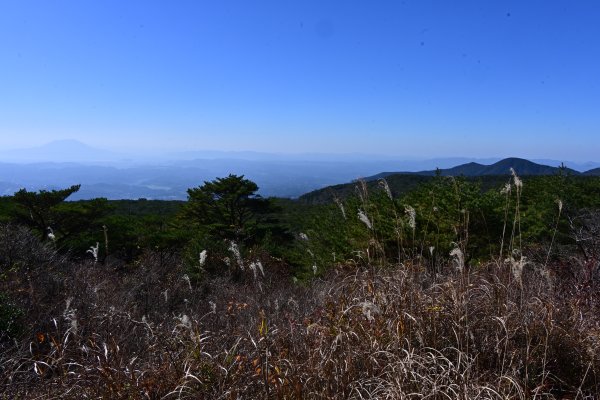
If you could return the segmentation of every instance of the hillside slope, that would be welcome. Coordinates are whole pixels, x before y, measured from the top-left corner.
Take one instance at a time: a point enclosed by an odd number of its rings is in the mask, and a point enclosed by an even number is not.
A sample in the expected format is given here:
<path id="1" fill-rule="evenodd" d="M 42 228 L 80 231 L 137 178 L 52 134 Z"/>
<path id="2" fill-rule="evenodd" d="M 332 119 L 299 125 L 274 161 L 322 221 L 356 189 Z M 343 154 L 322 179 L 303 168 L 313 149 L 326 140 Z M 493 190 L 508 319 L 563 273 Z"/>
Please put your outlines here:
<path id="1" fill-rule="evenodd" d="M 583 175 L 588 176 L 600 176 L 600 168 L 597 168 L 584 172 Z"/>
<path id="2" fill-rule="evenodd" d="M 540 176 L 557 174 L 561 172 L 576 176 L 600 176 L 600 168 L 581 173 L 569 168 L 554 167 L 540 164 L 522 158 L 506 158 L 490 165 L 485 165 L 474 162 L 459 165 L 451 168 L 416 172 L 385 172 L 364 178 L 370 190 L 376 189 L 379 179 L 385 178 L 394 196 L 400 196 L 415 188 L 418 184 L 428 181 L 438 174 L 442 176 L 463 176 L 472 181 L 479 181 L 484 190 L 504 184 L 511 173 L 511 167 L 520 176 Z M 356 182 L 349 183 L 326 187 L 300 196 L 299 201 L 306 204 L 320 204 L 332 202 L 336 198 L 343 199 L 355 193 Z"/>
<path id="3" fill-rule="evenodd" d="M 492 175 L 502 175 L 509 174 L 511 168 L 515 170 L 518 175 L 530 176 L 541 175 L 551 175 L 559 172 L 561 168 L 540 164 L 522 158 L 511 157 L 499 161 L 490 165 L 485 165 L 474 162 L 459 165 L 452 168 L 414 172 L 385 172 L 365 178 L 367 180 L 375 180 L 397 174 L 411 175 L 434 176 L 438 173 L 444 176 L 465 176 L 470 177 Z M 575 170 L 568 168 L 564 168 L 564 171 L 573 175 L 580 175 L 581 173 Z"/>

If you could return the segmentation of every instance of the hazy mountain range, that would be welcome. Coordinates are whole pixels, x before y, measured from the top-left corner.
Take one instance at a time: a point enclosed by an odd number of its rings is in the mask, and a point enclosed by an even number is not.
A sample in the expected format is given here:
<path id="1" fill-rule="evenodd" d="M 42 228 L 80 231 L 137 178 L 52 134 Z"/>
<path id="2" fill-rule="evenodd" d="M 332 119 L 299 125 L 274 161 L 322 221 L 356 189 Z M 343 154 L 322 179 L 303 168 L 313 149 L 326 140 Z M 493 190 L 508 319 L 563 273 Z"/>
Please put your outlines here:
<path id="1" fill-rule="evenodd" d="M 114 199 L 133 198 L 166 199 L 185 199 L 187 188 L 199 186 L 205 181 L 231 174 L 242 174 L 258 183 L 262 196 L 298 197 L 304 193 L 328 186 L 352 181 L 359 177 L 369 176 L 373 179 L 398 173 L 381 171 L 399 171 L 403 173 L 422 175 L 433 175 L 436 168 L 442 168 L 442 174 L 476 176 L 483 175 L 506 174 L 511 166 L 522 175 L 552 174 L 562 162 L 555 160 L 546 160 L 500 159 L 441 158 L 426 160 L 409 160 L 383 156 L 352 154 L 276 154 L 252 152 L 191 151 L 175 153 L 135 155 L 99 149 L 71 140 L 63 140 L 28 149 L 0 150 L 0 195 L 9 195 L 23 187 L 32 190 L 61 188 L 76 184 L 82 184 L 81 190 L 71 199 L 85 199 L 99 197 Z M 584 172 L 591 175 L 600 175 L 600 163 L 593 162 L 581 164 L 564 161 L 574 175 Z"/>

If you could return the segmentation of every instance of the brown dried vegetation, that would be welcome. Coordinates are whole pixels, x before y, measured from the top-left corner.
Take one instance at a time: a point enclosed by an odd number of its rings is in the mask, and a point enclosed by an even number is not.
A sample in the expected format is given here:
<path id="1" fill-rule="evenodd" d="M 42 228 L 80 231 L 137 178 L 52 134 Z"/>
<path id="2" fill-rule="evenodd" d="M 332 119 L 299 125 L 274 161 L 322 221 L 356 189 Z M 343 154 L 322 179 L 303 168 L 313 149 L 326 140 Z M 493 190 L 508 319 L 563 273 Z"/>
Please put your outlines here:
<path id="1" fill-rule="evenodd" d="M 5 398 L 204 398 L 208 399 L 263 398 L 291 399 L 310 398 L 468 399 L 475 398 L 595 398 L 599 392 L 600 336 L 597 274 L 579 272 L 598 260 L 572 259 L 572 263 L 548 268 L 535 264 L 525 265 L 521 282 L 516 280 L 508 263 L 495 262 L 460 272 L 449 262 L 439 275 L 431 275 L 418 261 L 381 268 L 344 262 L 306 286 L 294 285 L 277 262 L 264 256 L 265 277 L 246 271 L 236 283 L 226 276 L 213 278 L 198 285 L 190 284 L 176 258 L 166 267 L 150 252 L 136 264 L 118 272 L 98 264 L 72 264 L 53 258 L 47 259 L 11 281 L 9 290 L 26 308 L 27 329 L 20 340 L 6 340 L 2 343 L 0 389 Z"/>

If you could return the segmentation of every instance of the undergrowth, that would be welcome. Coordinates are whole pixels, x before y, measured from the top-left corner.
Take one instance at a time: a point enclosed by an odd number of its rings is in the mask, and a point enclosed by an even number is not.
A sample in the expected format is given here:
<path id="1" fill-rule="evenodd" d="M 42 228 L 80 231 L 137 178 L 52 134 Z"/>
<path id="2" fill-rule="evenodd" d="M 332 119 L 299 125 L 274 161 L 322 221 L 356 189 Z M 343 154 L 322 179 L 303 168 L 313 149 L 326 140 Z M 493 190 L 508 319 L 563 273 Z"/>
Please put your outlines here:
<path id="1" fill-rule="evenodd" d="M 451 250 L 444 255 L 424 240 L 429 237 L 441 241 L 433 228 L 425 228 L 426 235 L 417 238 L 418 211 L 408 205 L 391 210 L 387 229 L 397 232 L 396 242 L 388 241 L 387 246 L 396 246 L 396 256 L 388 260 L 379 228 L 383 211 L 371 206 L 365 190 L 361 194 L 356 217 L 364 230 L 353 257 L 332 261 L 330 266 L 314 272 L 314 279 L 296 284 L 285 262 L 260 251 L 232 256 L 226 274 L 206 274 L 202 280 L 191 279 L 183 259 L 175 254 L 168 258 L 147 249 L 136 262 L 116 269 L 92 261 L 74 262 L 56 256 L 49 246 L 4 235 L 3 249 L 11 248 L 12 258 L 3 257 L 2 291 L 21 309 L 21 333 L 2 337 L 0 359 L 0 392 L 4 398 L 207 399 L 417 399 L 594 399 L 600 395 L 600 274 L 598 270 L 598 236 L 589 232 L 599 226 L 597 214 L 590 210 L 571 220 L 576 243 L 574 249 L 525 247 L 520 236 L 519 201 L 520 180 L 516 176 L 504 210 L 505 218 L 498 253 L 484 262 L 468 263 L 469 210 L 456 212 L 456 241 L 442 244 Z M 198 270 L 207 261 L 203 255 Z M 20 230 L 21 238 L 30 236 Z"/>

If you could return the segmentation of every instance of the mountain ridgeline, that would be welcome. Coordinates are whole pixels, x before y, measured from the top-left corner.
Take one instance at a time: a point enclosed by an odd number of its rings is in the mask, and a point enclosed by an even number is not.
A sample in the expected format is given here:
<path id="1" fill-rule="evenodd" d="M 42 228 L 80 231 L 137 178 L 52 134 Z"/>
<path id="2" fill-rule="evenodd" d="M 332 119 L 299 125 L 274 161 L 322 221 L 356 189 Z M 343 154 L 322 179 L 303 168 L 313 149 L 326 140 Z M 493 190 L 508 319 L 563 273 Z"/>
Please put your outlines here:
<path id="1" fill-rule="evenodd" d="M 407 174 L 427 176 L 434 176 L 438 173 L 443 176 L 461 176 L 470 177 L 496 175 L 505 175 L 510 172 L 511 168 L 515 170 L 517 174 L 525 176 L 552 175 L 558 173 L 561 169 L 566 173 L 574 175 L 585 175 L 594 171 L 598 174 L 600 169 L 593 170 L 582 173 L 566 167 L 554 167 L 533 162 L 525 159 L 517 158 L 507 158 L 490 165 L 485 165 L 474 162 L 472 162 L 445 169 L 414 172 L 384 172 L 364 179 L 366 180 L 373 180 L 387 177 L 387 176 L 399 174 Z"/>
<path id="2" fill-rule="evenodd" d="M 477 181 L 481 183 L 483 189 L 488 189 L 501 184 L 505 182 L 512 169 L 520 176 L 536 176 L 555 175 L 560 173 L 575 176 L 600 176 L 600 167 L 582 172 L 563 166 L 556 167 L 540 164 L 524 159 L 512 157 L 504 159 L 490 165 L 472 162 L 445 169 L 428 170 L 415 172 L 384 172 L 363 178 L 367 183 L 369 187 L 375 187 L 379 179 L 385 179 L 394 195 L 400 196 L 412 190 L 421 183 L 428 181 L 437 175 L 444 176 L 462 176 L 471 181 Z M 300 196 L 299 200 L 303 203 L 310 204 L 319 204 L 331 202 L 336 198 L 344 199 L 355 192 L 355 182 L 332 186 L 313 191 Z"/>
<path id="3" fill-rule="evenodd" d="M 600 176 L 600 168 L 596 168 L 585 172 L 584 175 L 589 176 Z"/>

